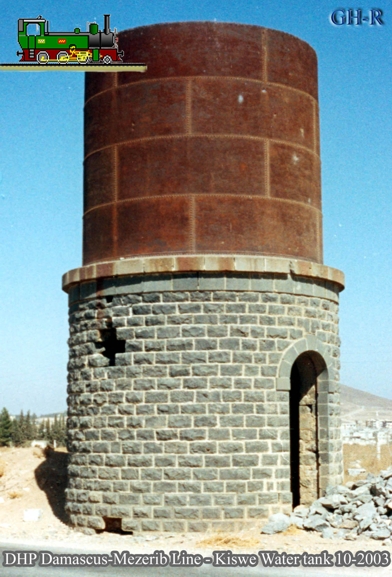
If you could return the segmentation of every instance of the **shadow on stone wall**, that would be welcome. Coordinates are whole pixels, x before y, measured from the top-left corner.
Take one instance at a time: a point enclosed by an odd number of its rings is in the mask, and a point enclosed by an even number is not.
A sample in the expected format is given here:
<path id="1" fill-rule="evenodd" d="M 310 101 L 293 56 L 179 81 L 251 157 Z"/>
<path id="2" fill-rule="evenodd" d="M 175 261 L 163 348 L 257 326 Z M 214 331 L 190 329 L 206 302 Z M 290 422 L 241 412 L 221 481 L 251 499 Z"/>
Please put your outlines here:
<path id="1" fill-rule="evenodd" d="M 68 523 L 69 519 L 65 509 L 65 491 L 67 484 L 67 477 L 68 453 L 64 452 L 56 451 L 50 449 L 45 451 L 45 459 L 34 471 L 38 487 L 45 492 L 50 506 L 55 516 L 63 523 Z"/>

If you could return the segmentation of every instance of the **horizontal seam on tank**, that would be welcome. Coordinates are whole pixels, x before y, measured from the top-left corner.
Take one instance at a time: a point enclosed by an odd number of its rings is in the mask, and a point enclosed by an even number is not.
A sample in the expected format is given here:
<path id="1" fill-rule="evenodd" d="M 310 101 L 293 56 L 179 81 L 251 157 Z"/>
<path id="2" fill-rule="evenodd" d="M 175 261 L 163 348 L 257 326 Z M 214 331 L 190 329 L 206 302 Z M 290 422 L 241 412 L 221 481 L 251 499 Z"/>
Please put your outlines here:
<path id="1" fill-rule="evenodd" d="M 179 134 L 163 135 L 149 136 L 112 143 L 97 149 L 85 155 L 84 160 L 97 153 L 115 146 L 132 145 L 137 145 L 141 143 L 157 140 L 188 138 L 189 139 L 195 138 L 226 139 L 238 139 L 259 141 L 261 142 L 268 141 L 293 147 L 299 148 L 320 159 L 320 155 L 315 151 L 302 144 L 290 142 L 282 139 L 270 138 L 263 136 L 258 136 L 239 134 L 232 134 L 222 133 L 218 134 L 214 133 L 195 133 L 189 134 L 184 132 Z"/>
<path id="2" fill-rule="evenodd" d="M 282 83 L 266 81 L 258 79 L 242 77 L 232 76 L 194 75 L 196 76 L 178 76 L 149 79 L 144 79 L 111 87 L 94 94 L 85 100 L 84 107 L 93 99 L 105 93 L 125 87 L 136 85 L 160 82 L 166 82 L 175 80 L 179 80 L 183 81 L 189 79 L 224 79 L 242 81 L 250 82 L 258 84 L 275 86 L 294 91 L 307 96 L 318 103 L 318 98 L 316 98 L 309 93 L 302 90 Z"/>
<path id="3" fill-rule="evenodd" d="M 139 254 L 135 253 L 124 257 L 115 258 L 111 260 L 98 260 L 82 265 L 82 266 L 67 272 L 64 276 L 75 271 L 98 265 L 115 263 L 120 260 L 133 259 L 141 260 L 145 258 L 153 258 L 162 259 L 170 255 L 168 258 L 179 257 L 177 258 L 187 257 L 202 258 L 207 255 L 211 256 L 234 259 L 243 256 L 254 256 L 267 259 L 270 258 L 279 258 L 289 260 L 295 259 L 322 266 L 329 267 L 309 257 L 302 256 L 298 257 L 281 255 L 281 253 L 261 253 L 257 250 L 249 251 L 237 251 L 234 256 L 232 251 L 225 252 L 205 249 L 201 254 L 198 252 L 186 252 L 172 251 L 168 250 L 161 254 L 157 253 L 147 253 Z M 266 270 L 254 271 L 239 270 L 234 268 L 230 270 L 220 271 L 214 271 L 209 269 L 195 270 L 191 270 L 187 272 L 198 274 L 208 274 L 212 273 L 223 274 L 232 274 L 256 275 L 271 274 L 291 276 L 292 272 L 286 272 Z M 155 274 L 171 274 L 175 275 L 185 272 L 181 270 L 173 270 L 152 272 L 148 270 L 140 272 L 110 274 L 108 276 L 121 276 Z M 294 277 L 310 278 L 303 273 L 293 273 Z M 87 282 L 85 278 L 75 282 L 81 283 Z M 336 283 L 336 281 L 325 278 L 325 280 L 332 283 Z"/>
<path id="4" fill-rule="evenodd" d="M 321 209 L 301 201 L 271 196 L 268 197 L 263 195 L 257 194 L 218 193 L 192 193 L 165 194 L 159 195 L 147 195 L 113 201 L 93 206 L 95 207 L 90 208 L 83 213 L 83 217 L 95 210 L 106 206 L 110 206 L 114 204 L 120 204 L 144 200 L 153 200 L 167 198 L 189 198 L 193 196 L 198 197 L 231 197 L 244 199 L 245 198 L 252 199 L 256 198 L 260 199 L 264 199 L 300 205 L 321 213 Z"/>
<path id="5" fill-rule="evenodd" d="M 309 257 L 302 256 L 298 257 L 292 256 L 286 256 L 279 253 L 261 253 L 257 250 L 251 251 L 240 251 L 236 252 L 234 257 L 232 251 L 227 251 L 227 253 L 205 249 L 201 255 L 197 252 L 181 252 L 168 250 L 161 254 L 155 253 L 132 254 L 125 257 L 121 257 L 110 260 L 97 260 L 81 266 L 68 272 L 64 276 L 75 271 L 98 265 L 115 263 L 119 260 L 153 258 L 162 259 L 170 255 L 168 258 L 183 257 L 201 258 L 206 255 L 224 258 L 235 258 L 243 256 L 254 256 L 262 258 L 280 258 L 288 260 L 295 259 L 323 266 L 327 266 Z M 215 271 L 208 269 L 190 270 L 186 272 L 197 274 L 225 274 L 262 275 L 275 274 L 278 276 L 291 276 L 291 272 L 272 271 L 270 270 L 250 271 L 234 269 L 222 271 Z M 138 275 L 182 274 L 185 271 L 179 270 L 168 270 L 152 272 L 148 270 L 147 271 L 127 273 L 118 273 L 115 275 L 108 274 L 109 277 L 131 276 Z M 308 276 L 303 273 L 293 273 L 295 277 L 308 278 L 314 278 Z M 88 282 L 88 279 L 82 279 L 74 282 L 80 283 Z M 333 283 L 339 282 L 338 281 L 327 279 L 321 279 Z"/>

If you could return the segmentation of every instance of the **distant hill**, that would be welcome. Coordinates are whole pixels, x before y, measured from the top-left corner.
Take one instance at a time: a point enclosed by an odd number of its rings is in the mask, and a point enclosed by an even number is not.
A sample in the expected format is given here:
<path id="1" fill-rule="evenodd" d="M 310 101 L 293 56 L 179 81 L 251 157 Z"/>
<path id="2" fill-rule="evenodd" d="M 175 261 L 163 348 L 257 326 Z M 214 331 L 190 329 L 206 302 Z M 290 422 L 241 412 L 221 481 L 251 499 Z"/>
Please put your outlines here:
<path id="1" fill-rule="evenodd" d="M 369 393 L 360 390 L 349 386 L 341 385 L 341 399 L 342 421 L 365 421 L 373 419 L 388 420 L 392 420 L 392 400 L 388 399 Z"/>

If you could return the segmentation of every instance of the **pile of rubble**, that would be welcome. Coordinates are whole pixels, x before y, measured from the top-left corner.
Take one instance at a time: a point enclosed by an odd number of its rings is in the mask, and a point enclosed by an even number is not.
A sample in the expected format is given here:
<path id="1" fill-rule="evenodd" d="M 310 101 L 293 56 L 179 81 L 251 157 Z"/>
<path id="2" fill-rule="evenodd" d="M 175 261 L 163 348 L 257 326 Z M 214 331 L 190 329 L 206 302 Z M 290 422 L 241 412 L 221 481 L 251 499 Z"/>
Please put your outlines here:
<path id="1" fill-rule="evenodd" d="M 350 540 L 356 540 L 360 534 L 373 539 L 390 542 L 392 531 L 392 467 L 378 475 L 368 474 L 366 479 L 328 488 L 325 495 L 314 502 L 310 507 L 297 506 L 290 517 L 282 514 L 272 515 L 267 524 L 262 528 L 262 533 L 272 534 L 286 530 L 292 524 L 302 529 L 319 531 L 324 538 L 342 538 Z"/>

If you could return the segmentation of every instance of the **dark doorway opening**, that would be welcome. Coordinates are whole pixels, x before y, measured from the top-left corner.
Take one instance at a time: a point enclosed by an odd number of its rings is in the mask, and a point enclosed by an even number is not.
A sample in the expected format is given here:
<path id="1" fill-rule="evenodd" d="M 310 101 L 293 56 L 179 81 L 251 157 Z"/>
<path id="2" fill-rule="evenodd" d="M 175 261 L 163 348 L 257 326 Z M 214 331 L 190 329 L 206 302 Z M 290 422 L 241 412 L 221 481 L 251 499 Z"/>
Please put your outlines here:
<path id="1" fill-rule="evenodd" d="M 308 351 L 300 355 L 293 364 L 291 372 L 290 407 L 290 457 L 291 479 L 291 489 L 293 500 L 293 506 L 310 504 L 319 497 L 319 454 L 318 431 L 317 378 L 320 373 L 319 364 Z"/>
<path id="2" fill-rule="evenodd" d="M 300 504 L 300 489 L 299 485 L 300 481 L 300 473 L 299 469 L 300 465 L 300 444 L 299 421 L 299 405 L 300 383 L 301 381 L 297 363 L 295 362 L 292 368 L 291 373 L 290 407 L 290 467 L 291 489 L 293 501 L 293 508 Z"/>

